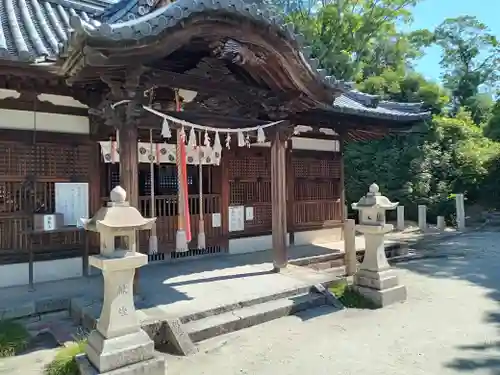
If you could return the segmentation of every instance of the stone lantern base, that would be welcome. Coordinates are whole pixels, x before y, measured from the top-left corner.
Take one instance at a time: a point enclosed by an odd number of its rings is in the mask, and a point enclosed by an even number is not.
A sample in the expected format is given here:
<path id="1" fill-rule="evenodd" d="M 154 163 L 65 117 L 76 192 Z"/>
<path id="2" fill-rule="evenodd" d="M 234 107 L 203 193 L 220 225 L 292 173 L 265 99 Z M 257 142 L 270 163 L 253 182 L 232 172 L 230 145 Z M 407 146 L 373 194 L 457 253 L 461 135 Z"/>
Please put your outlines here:
<path id="1" fill-rule="evenodd" d="M 407 291 L 405 286 L 399 284 L 397 277 L 391 269 L 380 271 L 375 271 L 365 270 L 361 269 L 354 277 L 354 284 L 352 288 L 379 307 L 383 307 L 398 302 L 406 301 L 407 296 Z"/>
<path id="2" fill-rule="evenodd" d="M 166 364 L 165 359 L 157 355 L 150 359 L 110 371 L 105 373 L 107 375 L 166 375 L 167 373 Z M 75 357 L 81 375 L 97 375 L 101 374 L 90 362 L 86 354 L 82 354 Z"/>

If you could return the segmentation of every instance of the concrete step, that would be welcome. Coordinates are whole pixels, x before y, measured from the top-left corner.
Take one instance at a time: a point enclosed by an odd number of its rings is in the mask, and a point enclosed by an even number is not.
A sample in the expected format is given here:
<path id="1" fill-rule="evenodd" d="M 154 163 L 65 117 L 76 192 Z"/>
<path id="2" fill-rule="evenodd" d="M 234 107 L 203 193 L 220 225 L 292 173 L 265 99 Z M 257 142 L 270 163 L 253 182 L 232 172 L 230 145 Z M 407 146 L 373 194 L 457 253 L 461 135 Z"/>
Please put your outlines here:
<path id="1" fill-rule="evenodd" d="M 33 338 L 42 334 L 50 334 L 59 345 L 65 346 L 75 341 L 77 341 L 85 337 L 85 333 L 83 329 L 72 321 L 67 312 L 63 312 L 59 313 L 52 313 L 41 315 L 37 318 L 26 319 L 23 321 L 27 330 Z"/>
<path id="2" fill-rule="evenodd" d="M 304 286 L 291 289 L 247 300 L 221 306 L 211 309 L 187 315 L 180 318 L 181 323 L 186 324 L 190 322 L 229 312 L 256 305 L 263 304 L 267 302 L 288 298 L 300 295 L 307 294 L 311 291 L 311 286 L 306 285 Z"/>
<path id="3" fill-rule="evenodd" d="M 221 314 L 209 316 L 201 319 L 191 321 L 183 325 L 184 329 L 194 343 L 206 340 L 224 334 L 250 327 L 299 312 L 310 308 L 322 306 L 327 304 L 326 297 L 318 293 L 305 293 L 297 295 L 257 304 L 226 312 Z"/>

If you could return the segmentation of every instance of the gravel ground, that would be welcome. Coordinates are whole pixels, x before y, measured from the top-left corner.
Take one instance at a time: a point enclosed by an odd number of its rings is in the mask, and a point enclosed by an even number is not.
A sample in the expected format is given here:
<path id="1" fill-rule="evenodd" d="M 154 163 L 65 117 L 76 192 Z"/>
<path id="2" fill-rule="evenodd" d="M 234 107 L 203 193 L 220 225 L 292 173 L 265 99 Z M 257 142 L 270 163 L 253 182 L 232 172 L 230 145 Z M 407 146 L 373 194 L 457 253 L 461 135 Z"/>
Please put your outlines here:
<path id="1" fill-rule="evenodd" d="M 500 258 L 496 247 L 500 240 L 500 233 L 482 232 L 466 234 L 433 246 L 436 253 L 461 254 L 466 251 L 468 256 L 446 259 L 430 259 L 399 265 L 400 280 L 408 286 L 408 301 L 375 311 L 353 309 L 332 313 L 326 308 L 312 310 L 300 316 L 288 317 L 208 341 L 203 346 L 204 352 L 190 358 L 168 358 L 168 375 L 236 374 L 275 375 L 341 375 L 358 374 L 411 375 L 415 374 L 440 375 L 465 373 L 472 374 L 500 374 L 500 341 L 498 327 L 500 320 Z"/>
<path id="2" fill-rule="evenodd" d="M 439 254 L 451 254 L 450 259 L 429 259 L 398 265 L 399 278 L 408 288 L 408 301 L 375 311 L 351 309 L 333 313 L 327 307 L 311 310 L 298 316 L 288 317 L 204 342 L 198 355 L 186 358 L 167 356 L 169 375 L 233 375 L 237 374 L 268 375 L 348 375 L 352 374 L 381 375 L 408 375 L 489 374 L 500 375 L 500 340 L 498 331 L 500 320 L 500 256 L 496 245 L 500 243 L 500 233 L 482 232 L 465 234 L 440 244 L 433 244 L 431 250 Z M 0 374 L 40 374 L 41 365 L 54 354 L 50 349 L 0 361 Z"/>

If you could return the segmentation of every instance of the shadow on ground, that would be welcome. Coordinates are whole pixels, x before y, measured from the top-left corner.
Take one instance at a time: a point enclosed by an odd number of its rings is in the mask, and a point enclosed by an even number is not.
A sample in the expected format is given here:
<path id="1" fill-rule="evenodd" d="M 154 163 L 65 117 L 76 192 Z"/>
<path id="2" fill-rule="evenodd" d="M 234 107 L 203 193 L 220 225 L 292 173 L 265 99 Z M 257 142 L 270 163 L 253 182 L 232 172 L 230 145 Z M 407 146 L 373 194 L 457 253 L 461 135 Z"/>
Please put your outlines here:
<path id="1" fill-rule="evenodd" d="M 500 242 L 500 232 L 485 232 L 466 234 L 441 243 L 436 243 L 427 251 L 449 255 L 444 259 L 430 259 L 398 265 L 399 268 L 403 268 L 430 277 L 463 280 L 470 282 L 485 289 L 487 297 L 500 303 L 500 252 L 497 247 Z M 457 347 L 464 352 L 464 357 L 455 359 L 446 365 L 450 368 L 462 372 L 470 372 L 478 370 L 485 370 L 495 375 L 500 375 L 500 336 L 498 342 L 480 343 Z M 492 325 L 492 329 L 500 329 L 500 304 L 498 311 L 485 311 L 483 321 Z M 465 305 L 468 300 L 464 299 Z M 473 309 L 474 305 L 469 307 Z"/>

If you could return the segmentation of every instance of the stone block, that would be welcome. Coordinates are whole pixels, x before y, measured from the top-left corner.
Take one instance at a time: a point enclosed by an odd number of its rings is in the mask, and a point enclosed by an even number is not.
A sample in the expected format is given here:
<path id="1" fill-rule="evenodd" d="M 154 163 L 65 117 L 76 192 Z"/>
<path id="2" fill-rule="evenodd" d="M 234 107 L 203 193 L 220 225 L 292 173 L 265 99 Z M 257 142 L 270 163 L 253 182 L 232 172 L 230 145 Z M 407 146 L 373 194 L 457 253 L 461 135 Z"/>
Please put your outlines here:
<path id="1" fill-rule="evenodd" d="M 96 303 L 91 305 L 87 306 L 82 309 L 82 318 L 81 323 L 84 328 L 90 331 L 96 328 L 102 308 L 102 304 L 98 303 Z"/>
<path id="2" fill-rule="evenodd" d="M 13 306 L 5 308 L 0 308 L 0 319 L 13 319 L 30 316 L 36 314 L 35 301 L 17 305 L 13 303 Z"/>
<path id="3" fill-rule="evenodd" d="M 355 284 L 359 286 L 381 290 L 392 288 L 398 285 L 398 279 L 392 270 L 386 270 L 378 272 L 367 270 L 360 270 L 354 277 Z"/>
<path id="4" fill-rule="evenodd" d="M 70 298 L 48 298 L 46 299 L 39 300 L 35 302 L 35 312 L 38 314 L 60 311 L 64 310 L 68 310 L 70 306 Z"/>
<path id="5" fill-rule="evenodd" d="M 167 368 L 165 360 L 162 356 L 156 353 L 153 357 L 147 360 L 106 372 L 106 375 L 167 375 Z M 80 354 L 75 357 L 81 375 L 98 375 L 100 374 L 96 368 L 91 364 L 86 354 Z"/>
<path id="6" fill-rule="evenodd" d="M 407 291 L 405 285 L 399 285 L 388 289 L 380 290 L 354 285 L 354 290 L 373 302 L 376 306 L 380 307 L 384 307 L 397 302 L 402 302 L 406 300 L 407 296 Z"/>
<path id="7" fill-rule="evenodd" d="M 197 348 L 187 333 L 183 328 L 182 324 L 179 319 L 174 319 L 170 318 L 165 320 L 162 328 L 165 330 L 163 334 L 165 335 L 166 339 L 175 349 L 179 354 L 185 355 L 189 355 L 193 354 L 197 352 Z"/>
<path id="8" fill-rule="evenodd" d="M 105 338 L 96 330 L 92 331 L 88 339 L 88 344 L 86 349 L 86 353 L 90 362 L 102 373 L 105 373 L 115 369 L 127 366 L 153 358 L 154 354 L 154 343 L 144 331 L 139 328 L 137 332 L 112 338 Z"/>

